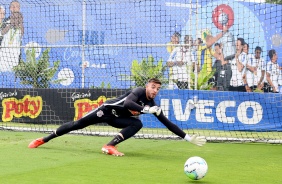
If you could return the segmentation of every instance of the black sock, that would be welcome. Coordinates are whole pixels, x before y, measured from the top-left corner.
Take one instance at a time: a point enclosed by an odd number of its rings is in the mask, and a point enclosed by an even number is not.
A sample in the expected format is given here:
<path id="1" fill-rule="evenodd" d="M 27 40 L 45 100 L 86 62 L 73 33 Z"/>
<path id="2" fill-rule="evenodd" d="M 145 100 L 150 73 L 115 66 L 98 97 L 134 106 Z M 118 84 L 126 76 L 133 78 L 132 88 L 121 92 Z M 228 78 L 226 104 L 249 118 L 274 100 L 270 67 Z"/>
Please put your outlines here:
<path id="1" fill-rule="evenodd" d="M 45 143 L 58 136 L 54 133 L 56 132 L 54 132 L 49 135 L 43 138 L 43 140 Z"/>
<path id="2" fill-rule="evenodd" d="M 118 144 L 124 140 L 120 135 L 117 135 L 113 138 L 115 139 L 113 139 L 106 145 L 110 145 L 114 146 Z"/>

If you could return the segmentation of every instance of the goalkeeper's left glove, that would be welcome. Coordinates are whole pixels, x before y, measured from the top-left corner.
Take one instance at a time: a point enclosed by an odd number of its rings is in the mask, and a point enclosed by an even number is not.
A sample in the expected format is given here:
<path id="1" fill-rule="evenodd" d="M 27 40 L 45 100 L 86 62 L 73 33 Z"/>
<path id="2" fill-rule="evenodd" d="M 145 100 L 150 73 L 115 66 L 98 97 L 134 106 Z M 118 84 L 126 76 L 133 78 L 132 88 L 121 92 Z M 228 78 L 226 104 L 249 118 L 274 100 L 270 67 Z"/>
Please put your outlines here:
<path id="1" fill-rule="evenodd" d="M 161 108 L 157 106 L 149 107 L 151 106 L 146 105 L 141 112 L 145 113 L 156 114 L 158 116 L 159 116 L 161 112 Z"/>
<path id="2" fill-rule="evenodd" d="M 203 136 L 193 135 L 190 137 L 187 133 L 186 136 L 183 138 L 193 144 L 197 145 L 198 146 L 203 146 L 206 142 L 206 138 Z"/>

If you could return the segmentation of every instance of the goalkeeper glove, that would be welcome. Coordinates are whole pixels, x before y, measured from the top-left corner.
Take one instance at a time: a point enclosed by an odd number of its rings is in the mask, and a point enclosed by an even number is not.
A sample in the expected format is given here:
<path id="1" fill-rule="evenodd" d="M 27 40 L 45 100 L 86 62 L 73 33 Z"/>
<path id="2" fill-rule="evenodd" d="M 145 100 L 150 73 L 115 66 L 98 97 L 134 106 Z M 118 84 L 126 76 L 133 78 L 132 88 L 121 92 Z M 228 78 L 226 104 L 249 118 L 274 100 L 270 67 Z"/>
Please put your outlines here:
<path id="1" fill-rule="evenodd" d="M 206 140 L 204 136 L 193 135 L 190 137 L 187 133 L 186 136 L 183 138 L 193 144 L 197 145 L 198 146 L 203 146 L 206 142 Z"/>
<path id="2" fill-rule="evenodd" d="M 161 112 L 161 108 L 157 106 L 149 107 L 151 106 L 146 105 L 141 112 L 145 113 L 156 114 L 158 116 L 159 116 Z"/>

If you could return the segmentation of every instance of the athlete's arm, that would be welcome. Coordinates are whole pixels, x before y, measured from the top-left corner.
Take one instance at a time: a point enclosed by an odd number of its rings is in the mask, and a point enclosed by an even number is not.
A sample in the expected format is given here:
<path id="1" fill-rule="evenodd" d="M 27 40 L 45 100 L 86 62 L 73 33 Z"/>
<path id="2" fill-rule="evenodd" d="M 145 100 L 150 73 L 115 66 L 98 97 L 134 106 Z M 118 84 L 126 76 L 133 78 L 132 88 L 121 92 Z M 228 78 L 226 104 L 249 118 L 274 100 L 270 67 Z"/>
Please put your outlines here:
<path id="1" fill-rule="evenodd" d="M 124 107 L 130 110 L 141 112 L 142 111 L 144 107 L 143 107 L 136 103 L 138 99 L 138 98 L 135 94 L 131 92 L 127 97 L 124 103 Z"/>
<path id="2" fill-rule="evenodd" d="M 172 132 L 179 136 L 180 137 L 188 141 L 193 144 L 194 144 L 198 146 L 203 146 L 206 142 L 206 140 L 204 136 L 193 135 L 191 136 L 187 134 L 183 131 L 176 125 L 167 119 L 161 111 L 160 115 L 155 115 L 158 119 L 161 122 Z"/>
<path id="3" fill-rule="evenodd" d="M 228 27 L 227 26 L 223 26 L 223 28 L 222 32 L 218 34 L 214 37 L 210 37 L 210 39 L 206 40 L 206 44 L 208 48 L 209 48 L 221 38 L 222 38 L 224 34 L 228 31 Z"/>
<path id="4" fill-rule="evenodd" d="M 274 93 L 275 91 L 276 93 L 276 89 L 271 79 L 271 74 L 268 72 L 266 72 L 266 79 L 269 85 L 272 87 Z"/>
<path id="5" fill-rule="evenodd" d="M 158 120 L 162 123 L 172 132 L 182 138 L 184 138 L 186 134 L 184 131 L 180 129 L 177 125 L 173 123 L 164 116 L 163 112 L 161 112 L 159 116 L 156 116 Z"/>

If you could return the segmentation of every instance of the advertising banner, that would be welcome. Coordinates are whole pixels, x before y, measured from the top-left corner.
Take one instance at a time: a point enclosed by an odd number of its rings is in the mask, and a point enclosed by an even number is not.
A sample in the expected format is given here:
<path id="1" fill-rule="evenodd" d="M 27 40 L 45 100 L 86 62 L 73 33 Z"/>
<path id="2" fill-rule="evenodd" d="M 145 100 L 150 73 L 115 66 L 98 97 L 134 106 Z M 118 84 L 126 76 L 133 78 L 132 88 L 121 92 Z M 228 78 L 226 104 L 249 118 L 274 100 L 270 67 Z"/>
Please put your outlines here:
<path id="1" fill-rule="evenodd" d="M 259 131 L 282 131 L 282 110 L 281 112 L 282 103 L 280 94 L 267 94 L 255 93 L 251 95 L 241 92 L 225 92 L 203 91 L 181 90 L 161 90 L 159 94 L 156 98 L 156 103 L 160 105 L 165 115 L 174 123 L 183 128 L 222 130 Z M 99 106 L 108 99 L 124 94 L 126 90 L 96 89 L 36 89 L 32 90 L 20 89 L 1 89 L 0 96 L 1 106 L 0 110 L 2 122 L 13 122 L 43 124 L 61 124 L 65 122 L 77 120 L 91 110 Z M 140 116 L 144 126 L 150 128 L 159 128 L 164 127 L 154 116 L 150 114 Z M 190 106 L 192 100 L 195 104 Z"/>

